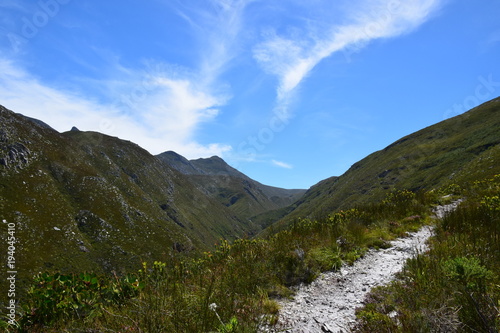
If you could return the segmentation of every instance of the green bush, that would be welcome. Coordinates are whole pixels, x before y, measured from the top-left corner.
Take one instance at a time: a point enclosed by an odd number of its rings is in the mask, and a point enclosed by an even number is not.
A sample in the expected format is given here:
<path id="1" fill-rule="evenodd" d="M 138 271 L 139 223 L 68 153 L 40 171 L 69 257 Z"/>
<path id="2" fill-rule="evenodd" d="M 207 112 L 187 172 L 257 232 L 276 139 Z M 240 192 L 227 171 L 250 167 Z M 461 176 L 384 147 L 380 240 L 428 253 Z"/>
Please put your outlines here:
<path id="1" fill-rule="evenodd" d="M 320 272 L 327 271 L 334 271 L 340 269 L 342 265 L 342 261 L 341 256 L 340 249 L 336 247 L 323 247 L 321 248 L 315 248 L 308 252 L 308 257 L 309 265 L 315 268 Z"/>
<path id="2" fill-rule="evenodd" d="M 119 279 L 112 279 L 90 273 L 72 274 L 66 275 L 58 273 L 53 274 L 47 273 L 40 273 L 34 277 L 32 286 L 28 292 L 28 302 L 24 307 L 25 314 L 21 320 L 21 326 L 26 327 L 34 326 L 39 327 L 49 326 L 60 321 L 76 319 L 92 319 L 99 315 L 104 306 L 114 304 L 120 304 L 125 300 L 137 295 L 143 284 L 139 281 L 137 276 L 129 275 Z"/>
<path id="3" fill-rule="evenodd" d="M 375 311 L 361 311 L 356 315 L 359 321 L 358 325 L 356 329 L 365 332 L 378 333 L 393 332 L 397 332 L 397 325 L 393 322 L 389 316 Z"/>
<path id="4" fill-rule="evenodd" d="M 458 283 L 467 290 L 474 291 L 480 291 L 484 292 L 486 287 L 487 282 L 491 280 L 493 276 L 492 272 L 481 265 L 478 258 L 459 257 L 457 258 L 451 259 L 444 262 L 444 272 L 450 279 Z"/>

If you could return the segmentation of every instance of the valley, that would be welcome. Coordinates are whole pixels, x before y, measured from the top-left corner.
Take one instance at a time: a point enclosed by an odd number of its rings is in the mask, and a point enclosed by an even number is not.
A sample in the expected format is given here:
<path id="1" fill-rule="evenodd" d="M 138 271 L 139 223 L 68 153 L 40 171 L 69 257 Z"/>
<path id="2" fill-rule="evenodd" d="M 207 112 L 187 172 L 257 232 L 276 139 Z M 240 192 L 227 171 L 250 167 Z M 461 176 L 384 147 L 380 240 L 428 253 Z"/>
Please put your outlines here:
<path id="1" fill-rule="evenodd" d="M 155 156 L 134 143 L 95 132 L 69 131 L 60 134 L 45 123 L 0 107 L 0 219 L 5 221 L 1 237 L 6 245 L 11 227 L 15 226 L 16 299 L 18 324 L 28 331 L 80 331 L 84 329 L 147 332 L 253 332 L 266 325 L 277 330 L 293 326 L 293 332 L 321 330 L 335 332 L 349 324 L 354 332 L 378 332 L 374 327 L 406 329 L 419 319 L 434 328 L 448 320 L 450 327 L 475 327 L 487 333 L 499 325 L 494 301 L 498 300 L 499 245 L 500 97 L 471 110 L 407 136 L 355 163 L 345 174 L 323 180 L 307 190 L 277 188 L 261 184 L 228 165 L 221 157 L 189 160 L 171 150 Z M 429 244 L 430 257 L 421 253 L 402 268 L 415 246 L 412 240 L 430 237 L 429 225 L 436 230 Z M 447 307 L 438 319 L 428 314 L 433 305 L 425 296 L 431 289 Z M 359 274 L 371 277 L 368 266 L 390 273 L 355 287 L 345 279 L 358 280 Z M 464 198 L 459 208 L 435 221 L 433 209 Z M 338 317 L 325 316 L 331 309 L 349 310 L 349 323 L 338 322 Z M 410 284 L 420 302 L 417 306 L 401 296 Z M 388 283 L 400 268 L 402 272 L 388 290 L 372 287 Z M 461 266 L 474 270 L 473 277 L 459 278 Z M 333 296 L 328 296 L 330 281 L 343 287 Z M 307 313 L 313 301 L 330 308 Z M 394 262 L 383 269 L 374 264 L 381 261 Z M 333 298 L 350 304 L 331 305 Z M 365 306 L 355 313 L 352 304 Z M 434 278 L 427 273 L 432 268 L 437 272 Z M 7 279 L 0 286 L 8 291 Z M 295 289 L 301 284 L 306 294 Z M 410 233 L 412 237 L 395 240 Z M 295 297 L 295 306 L 287 300 Z"/>

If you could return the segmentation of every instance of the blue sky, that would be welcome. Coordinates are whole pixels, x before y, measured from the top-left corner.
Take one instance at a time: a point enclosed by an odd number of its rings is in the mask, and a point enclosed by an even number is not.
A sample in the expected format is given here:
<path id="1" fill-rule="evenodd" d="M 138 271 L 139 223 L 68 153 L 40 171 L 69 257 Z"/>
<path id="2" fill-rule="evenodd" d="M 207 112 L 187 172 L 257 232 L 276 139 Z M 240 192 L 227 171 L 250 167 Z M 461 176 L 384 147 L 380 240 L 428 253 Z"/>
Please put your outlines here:
<path id="1" fill-rule="evenodd" d="M 155 155 L 171 149 L 191 159 L 219 155 L 234 167 L 265 184 L 288 188 L 307 188 L 328 177 L 341 175 L 355 162 L 406 135 L 459 113 L 500 95 L 500 2 L 492 0 L 307 0 L 103 0 L 0 0 L 0 104 L 14 111 L 43 120 L 61 132 L 76 126 L 81 130 L 94 130 L 135 142 Z"/>

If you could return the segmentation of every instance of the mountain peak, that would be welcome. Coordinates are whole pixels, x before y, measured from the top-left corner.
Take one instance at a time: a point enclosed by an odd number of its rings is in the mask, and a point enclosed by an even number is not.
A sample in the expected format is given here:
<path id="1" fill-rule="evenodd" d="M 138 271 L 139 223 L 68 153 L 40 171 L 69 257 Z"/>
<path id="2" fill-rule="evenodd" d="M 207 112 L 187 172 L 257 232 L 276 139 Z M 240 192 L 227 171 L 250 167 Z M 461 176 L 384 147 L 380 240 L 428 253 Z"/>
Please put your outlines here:
<path id="1" fill-rule="evenodd" d="M 217 156 L 213 156 L 209 158 L 201 158 L 194 160 L 190 161 L 194 166 L 204 174 L 209 175 L 216 175 L 235 176 L 241 178 L 246 178 L 246 176 L 235 169 L 228 164 L 221 158 Z"/>
<path id="2" fill-rule="evenodd" d="M 189 160 L 175 152 L 171 151 L 168 151 L 155 156 L 183 174 L 194 175 L 206 175 L 229 176 L 234 176 L 240 178 L 249 178 L 229 165 L 221 158 L 215 155 L 208 158 L 202 158 L 191 160 Z"/>
<path id="3" fill-rule="evenodd" d="M 155 156 L 160 160 L 166 163 L 175 169 L 184 174 L 199 174 L 200 171 L 194 166 L 191 162 L 181 155 L 173 151 L 167 151 Z"/>

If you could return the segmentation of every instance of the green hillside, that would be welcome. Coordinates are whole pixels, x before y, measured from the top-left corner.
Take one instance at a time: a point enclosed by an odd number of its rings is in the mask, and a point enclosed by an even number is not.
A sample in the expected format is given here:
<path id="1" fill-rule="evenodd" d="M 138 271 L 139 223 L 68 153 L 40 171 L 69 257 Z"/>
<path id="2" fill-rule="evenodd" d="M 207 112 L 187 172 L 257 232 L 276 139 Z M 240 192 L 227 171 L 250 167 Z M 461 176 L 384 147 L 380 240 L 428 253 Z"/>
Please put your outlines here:
<path id="1" fill-rule="evenodd" d="M 19 241 L 19 245 L 16 259 L 23 268 L 20 278 L 31 277 L 33 273 L 50 268 L 66 271 L 82 270 L 123 272 L 138 268 L 143 260 L 166 260 L 172 252 L 185 252 L 210 249 L 222 238 L 232 240 L 252 233 L 258 228 L 198 188 L 182 174 L 135 144 L 98 133 L 74 131 L 59 133 L 41 122 L 33 120 L 0 107 L 0 217 L 8 222 L 16 223 Z"/>
<path id="2" fill-rule="evenodd" d="M 500 139 L 500 98 L 496 98 L 456 117 L 448 119 L 402 138 L 382 150 L 375 152 L 353 165 L 346 173 L 339 177 L 333 177 L 322 181 L 314 186 L 297 202 L 290 208 L 291 212 L 281 222 L 282 224 L 300 217 L 322 218 L 337 209 L 348 208 L 358 204 L 380 200 L 389 192 L 395 189 L 428 190 L 450 183 L 472 179 L 481 179 L 498 173 L 500 168 L 493 155 L 498 154 Z"/>

